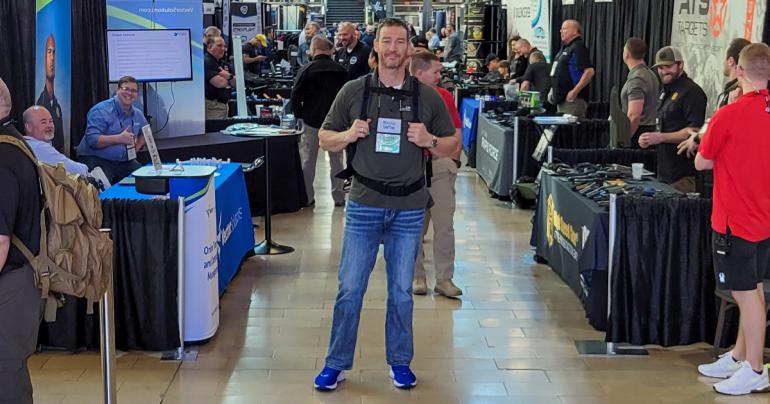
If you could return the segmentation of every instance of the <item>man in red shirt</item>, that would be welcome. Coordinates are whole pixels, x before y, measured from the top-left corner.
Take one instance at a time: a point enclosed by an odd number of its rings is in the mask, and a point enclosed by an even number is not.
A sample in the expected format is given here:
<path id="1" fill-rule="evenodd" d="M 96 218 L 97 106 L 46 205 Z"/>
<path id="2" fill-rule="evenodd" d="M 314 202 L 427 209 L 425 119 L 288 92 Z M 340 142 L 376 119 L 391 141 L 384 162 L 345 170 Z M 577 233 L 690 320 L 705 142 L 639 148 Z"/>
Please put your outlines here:
<path id="1" fill-rule="evenodd" d="M 727 379 L 713 385 L 716 392 L 732 395 L 741 395 L 770 389 L 768 370 L 763 364 L 763 350 L 765 339 L 766 317 L 763 283 L 770 261 L 770 153 L 770 97 L 766 88 L 770 73 L 770 47 L 760 42 L 745 47 L 740 53 L 737 76 L 744 94 L 733 103 L 719 109 L 712 118 L 700 145 L 694 164 L 698 170 L 714 169 L 714 182 L 712 224 L 713 233 L 712 240 L 715 273 L 718 287 L 723 290 L 730 290 L 739 307 L 740 321 L 738 338 L 734 349 L 721 357 L 714 363 L 699 366 L 699 372 L 707 376 Z"/>
<path id="2" fill-rule="evenodd" d="M 419 50 L 412 56 L 410 66 L 410 73 L 422 83 L 436 89 L 448 108 L 458 142 L 458 147 L 452 157 L 434 158 L 432 163 L 433 173 L 429 190 L 434 204 L 426 213 L 423 235 L 427 234 L 428 226 L 432 218 L 434 233 L 433 251 L 436 276 L 436 283 L 433 292 L 449 297 L 457 297 L 463 293 L 452 281 L 454 272 L 455 246 L 453 219 L 455 208 L 455 185 L 460 159 L 461 135 L 462 123 L 452 95 L 445 89 L 438 87 L 441 77 L 441 65 L 437 56 L 427 51 Z M 427 291 L 426 275 L 424 265 L 424 252 L 421 246 L 415 266 L 413 286 L 413 293 L 417 295 L 425 295 Z"/>

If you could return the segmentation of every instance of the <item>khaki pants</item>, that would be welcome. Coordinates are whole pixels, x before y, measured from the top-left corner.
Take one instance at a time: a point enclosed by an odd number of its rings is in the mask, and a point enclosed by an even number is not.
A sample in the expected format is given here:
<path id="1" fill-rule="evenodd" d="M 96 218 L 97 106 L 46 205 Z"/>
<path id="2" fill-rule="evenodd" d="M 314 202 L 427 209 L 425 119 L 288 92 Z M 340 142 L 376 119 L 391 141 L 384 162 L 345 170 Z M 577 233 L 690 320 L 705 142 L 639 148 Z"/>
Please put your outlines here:
<path id="1" fill-rule="evenodd" d="M 205 119 L 209 120 L 218 119 L 226 119 L 228 116 L 228 105 L 214 100 L 210 100 L 206 99 L 205 102 Z"/>
<path id="2" fill-rule="evenodd" d="M 433 257 L 437 280 L 448 280 L 453 279 L 455 255 L 455 240 L 453 222 L 453 218 L 455 210 L 455 186 L 458 169 L 455 162 L 450 158 L 433 159 L 433 170 L 432 185 L 429 189 L 434 205 L 426 211 L 423 232 L 423 237 L 427 234 L 429 225 L 432 219 L 433 227 Z M 424 241 L 417 256 L 414 274 L 415 279 L 426 277 L 424 262 Z"/>
<path id="3" fill-rule="evenodd" d="M 575 116 L 579 118 L 585 118 L 587 110 L 587 105 L 586 101 L 580 98 L 576 98 L 573 102 L 564 101 L 557 105 L 557 112 L 561 113 L 570 114 Z"/>
<path id="4" fill-rule="evenodd" d="M 41 292 L 34 283 L 34 274 L 32 269 L 28 264 L 21 268 L 7 272 L 0 272 L 0 404 L 29 404 L 33 402 L 31 382 L 26 359 L 36 351 L 38 333 L 41 316 Z"/>
<path id="5" fill-rule="evenodd" d="M 319 147 L 318 128 L 314 128 L 305 124 L 300 143 L 300 154 L 303 173 L 307 196 L 309 202 L 314 200 L 314 184 Z M 344 203 L 344 180 L 336 178 L 335 175 L 344 169 L 342 152 L 329 152 L 330 166 L 330 177 L 332 192 L 332 196 L 334 203 L 338 205 Z"/>

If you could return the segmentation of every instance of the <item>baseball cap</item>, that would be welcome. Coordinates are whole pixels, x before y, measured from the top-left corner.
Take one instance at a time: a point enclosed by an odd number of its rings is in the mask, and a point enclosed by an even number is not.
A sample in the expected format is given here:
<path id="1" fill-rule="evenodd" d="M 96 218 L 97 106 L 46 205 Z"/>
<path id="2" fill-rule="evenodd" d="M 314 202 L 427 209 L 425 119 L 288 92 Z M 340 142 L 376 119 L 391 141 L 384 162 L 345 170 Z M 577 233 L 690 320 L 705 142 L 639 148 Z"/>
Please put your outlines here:
<path id="1" fill-rule="evenodd" d="M 656 54 L 655 63 L 651 68 L 656 68 L 660 66 L 670 66 L 678 62 L 682 62 L 683 60 L 681 52 L 677 49 L 671 46 L 667 46 L 660 49 Z"/>
<path id="2" fill-rule="evenodd" d="M 485 61 L 485 65 L 487 65 L 492 61 L 500 58 L 494 53 L 490 53 L 486 58 Z"/>

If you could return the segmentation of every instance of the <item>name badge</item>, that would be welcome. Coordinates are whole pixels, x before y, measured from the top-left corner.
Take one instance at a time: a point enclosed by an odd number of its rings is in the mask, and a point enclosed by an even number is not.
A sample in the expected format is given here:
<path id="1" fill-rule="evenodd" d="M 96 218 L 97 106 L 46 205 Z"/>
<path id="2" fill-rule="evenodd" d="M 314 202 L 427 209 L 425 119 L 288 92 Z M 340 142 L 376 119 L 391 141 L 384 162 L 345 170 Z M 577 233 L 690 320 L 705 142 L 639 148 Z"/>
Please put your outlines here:
<path id="1" fill-rule="evenodd" d="M 553 63 L 552 68 L 550 74 L 551 78 L 552 77 L 554 76 L 558 65 L 558 61 L 556 59 Z"/>
<path id="2" fill-rule="evenodd" d="M 380 133 L 378 132 L 376 136 L 376 152 L 382 153 L 399 154 L 400 152 L 400 146 L 401 136 L 394 134 Z"/>
<path id="3" fill-rule="evenodd" d="M 402 120 L 398 119 L 378 118 L 377 132 L 392 134 L 401 134 L 401 121 Z"/>
<path id="4" fill-rule="evenodd" d="M 136 150 L 134 145 L 128 145 L 126 146 L 127 154 L 127 159 L 129 160 L 133 160 L 137 158 L 137 155 Z"/>

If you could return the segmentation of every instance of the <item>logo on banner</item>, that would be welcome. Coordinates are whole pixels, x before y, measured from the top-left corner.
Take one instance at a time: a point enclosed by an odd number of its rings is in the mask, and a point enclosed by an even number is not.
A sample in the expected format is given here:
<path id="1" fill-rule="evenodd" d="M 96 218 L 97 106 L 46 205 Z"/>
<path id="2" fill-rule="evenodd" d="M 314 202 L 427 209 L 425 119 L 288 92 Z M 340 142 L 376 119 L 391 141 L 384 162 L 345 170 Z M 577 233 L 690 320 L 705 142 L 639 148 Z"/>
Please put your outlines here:
<path id="1" fill-rule="evenodd" d="M 243 15 L 247 15 L 248 11 L 248 6 L 244 5 L 240 7 L 240 10 Z"/>
<path id="2" fill-rule="evenodd" d="M 549 194 L 546 204 L 546 237 L 549 248 L 553 246 L 554 242 L 557 242 L 561 248 L 565 250 L 573 259 L 577 260 L 577 249 L 579 236 L 575 228 L 564 219 L 556 209 L 552 194 Z"/>
<path id="3" fill-rule="evenodd" d="M 709 11 L 709 24 L 711 29 L 711 33 L 713 37 L 719 37 L 725 28 L 725 22 L 726 20 L 728 0 L 711 0 L 711 3 Z"/>

